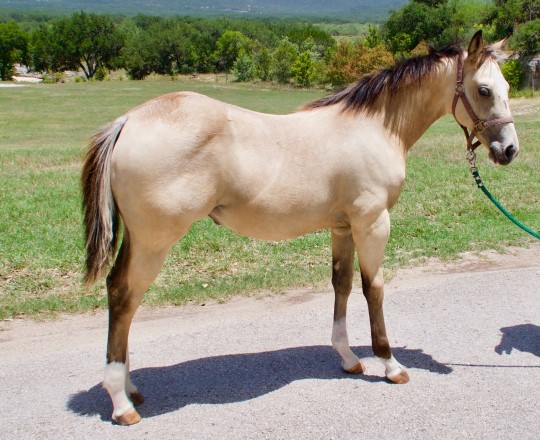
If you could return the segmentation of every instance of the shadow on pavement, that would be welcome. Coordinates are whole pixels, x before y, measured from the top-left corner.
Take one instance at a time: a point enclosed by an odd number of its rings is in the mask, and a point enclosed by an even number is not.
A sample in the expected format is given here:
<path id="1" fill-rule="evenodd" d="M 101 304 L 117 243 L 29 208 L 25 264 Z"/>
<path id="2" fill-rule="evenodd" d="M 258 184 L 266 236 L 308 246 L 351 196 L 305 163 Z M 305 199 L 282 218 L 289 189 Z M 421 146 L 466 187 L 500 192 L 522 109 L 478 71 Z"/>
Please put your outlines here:
<path id="1" fill-rule="evenodd" d="M 351 376 L 340 369 L 338 356 L 330 346 L 306 346 L 259 353 L 237 354 L 203 358 L 163 367 L 137 369 L 131 372 L 131 378 L 145 397 L 145 403 L 137 408 L 142 417 L 150 417 L 172 412 L 191 404 L 219 404 L 246 401 L 266 394 L 281 388 L 294 381 L 305 379 L 349 379 L 353 377 L 368 382 L 385 382 L 385 377 L 365 375 Z M 71 396 L 67 405 L 68 409 L 80 415 L 100 415 L 103 420 L 109 420 L 112 412 L 112 407 L 109 396 L 100 383 L 85 391 L 81 391 Z M 438 362 L 420 349 L 398 348 L 393 348 L 393 354 L 405 367 L 422 369 L 439 374 L 448 374 L 452 372 L 452 368 Z M 372 356 L 371 347 L 363 346 L 352 348 L 361 359 Z"/>
<path id="2" fill-rule="evenodd" d="M 516 349 L 522 352 L 528 352 L 540 358 L 540 326 L 529 324 L 523 324 L 508 327 L 504 327 L 500 329 L 503 334 L 501 341 L 498 346 L 495 347 L 495 352 L 502 355 L 504 353 L 511 354 L 512 350 Z"/>

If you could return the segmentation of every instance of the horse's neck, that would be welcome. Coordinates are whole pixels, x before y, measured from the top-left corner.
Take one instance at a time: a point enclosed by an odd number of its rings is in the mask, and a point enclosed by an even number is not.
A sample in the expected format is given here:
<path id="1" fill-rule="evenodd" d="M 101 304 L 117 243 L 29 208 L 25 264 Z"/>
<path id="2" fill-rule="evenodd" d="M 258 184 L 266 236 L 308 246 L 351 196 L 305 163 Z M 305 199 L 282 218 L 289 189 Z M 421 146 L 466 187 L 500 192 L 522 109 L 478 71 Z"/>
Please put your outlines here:
<path id="1" fill-rule="evenodd" d="M 384 126 L 407 152 L 433 123 L 442 116 L 451 112 L 451 103 L 455 92 L 456 70 L 456 63 L 452 60 L 448 60 L 438 68 L 436 72 L 424 78 L 421 84 L 408 84 L 401 88 L 395 95 L 384 100 L 382 116 Z"/>

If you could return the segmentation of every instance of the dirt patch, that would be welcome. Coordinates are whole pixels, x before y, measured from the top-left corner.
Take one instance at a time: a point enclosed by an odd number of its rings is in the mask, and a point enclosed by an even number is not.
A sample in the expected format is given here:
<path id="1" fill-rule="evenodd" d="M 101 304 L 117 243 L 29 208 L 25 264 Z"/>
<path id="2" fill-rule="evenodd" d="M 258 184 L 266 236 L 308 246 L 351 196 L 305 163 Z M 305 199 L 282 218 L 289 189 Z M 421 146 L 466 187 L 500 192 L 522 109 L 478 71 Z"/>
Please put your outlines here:
<path id="1" fill-rule="evenodd" d="M 540 268 L 540 243 L 536 243 L 527 248 L 516 248 L 512 247 L 508 248 L 502 253 L 492 250 L 461 253 L 459 259 L 454 261 L 443 261 L 436 259 L 430 259 L 423 264 L 413 268 L 399 269 L 391 281 L 392 284 L 397 283 L 412 283 L 432 275 L 448 274 L 457 273 L 494 271 L 504 269 L 514 269 L 534 267 Z"/>

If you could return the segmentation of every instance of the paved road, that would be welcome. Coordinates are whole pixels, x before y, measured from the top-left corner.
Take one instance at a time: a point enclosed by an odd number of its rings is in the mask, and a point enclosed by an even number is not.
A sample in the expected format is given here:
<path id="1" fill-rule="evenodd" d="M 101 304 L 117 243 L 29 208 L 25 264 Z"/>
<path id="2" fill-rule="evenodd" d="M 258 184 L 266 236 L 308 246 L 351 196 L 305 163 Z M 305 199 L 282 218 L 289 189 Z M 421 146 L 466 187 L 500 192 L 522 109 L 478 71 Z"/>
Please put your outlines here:
<path id="1" fill-rule="evenodd" d="M 190 306 L 176 309 L 141 310 L 132 329 L 131 349 L 133 378 L 147 398 L 140 410 L 143 422 L 128 428 L 110 424 L 110 401 L 101 387 L 106 336 L 106 314 L 69 317 L 51 323 L 5 322 L 0 333 L 0 439 L 275 439 L 536 439 L 540 438 L 540 246 L 531 250 L 506 258 L 507 264 L 479 261 L 461 263 L 438 274 L 440 268 L 402 273 L 387 286 L 385 304 L 387 324 L 395 356 L 410 369 L 411 383 L 397 387 L 383 380 L 383 367 L 371 355 L 366 305 L 358 291 L 351 297 L 349 318 L 351 343 L 368 368 L 367 376 L 351 376 L 341 372 L 337 355 L 329 348 L 333 297 L 330 292 L 295 291 L 279 297 L 236 299 L 225 305 Z"/>

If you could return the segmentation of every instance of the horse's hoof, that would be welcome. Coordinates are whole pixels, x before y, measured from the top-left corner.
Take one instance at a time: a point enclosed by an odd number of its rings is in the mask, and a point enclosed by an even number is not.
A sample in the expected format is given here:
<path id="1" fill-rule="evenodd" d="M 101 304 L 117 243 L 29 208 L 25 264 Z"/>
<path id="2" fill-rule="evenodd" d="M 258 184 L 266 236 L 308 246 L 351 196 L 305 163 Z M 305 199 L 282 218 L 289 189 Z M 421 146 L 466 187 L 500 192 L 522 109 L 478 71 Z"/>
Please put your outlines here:
<path id="1" fill-rule="evenodd" d="M 408 374 L 406 370 L 402 369 L 400 373 L 395 376 L 391 377 L 387 377 L 390 382 L 397 384 L 403 384 L 408 383 L 410 379 Z"/>
<path id="2" fill-rule="evenodd" d="M 113 416 L 113 421 L 117 424 L 126 426 L 135 424 L 141 421 L 141 417 L 137 411 L 133 409 L 127 413 L 117 417 Z"/>
<path id="3" fill-rule="evenodd" d="M 363 374 L 366 370 L 366 368 L 364 364 L 360 361 L 358 361 L 358 363 L 352 367 L 347 369 L 344 369 L 344 371 L 350 374 Z"/>
<path id="4" fill-rule="evenodd" d="M 138 391 L 131 393 L 129 396 L 129 398 L 133 404 L 133 405 L 138 406 L 144 403 L 144 398 L 142 394 L 139 392 Z"/>

